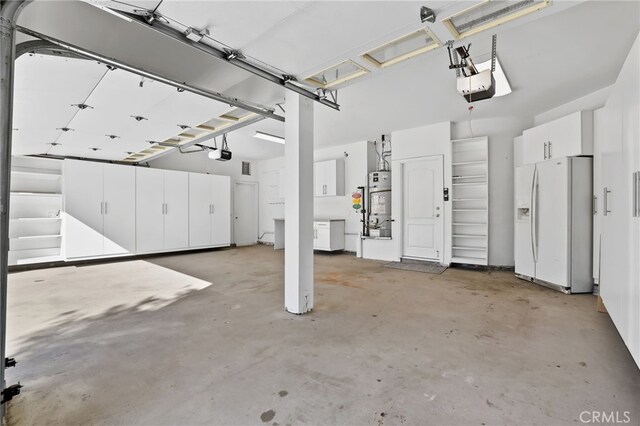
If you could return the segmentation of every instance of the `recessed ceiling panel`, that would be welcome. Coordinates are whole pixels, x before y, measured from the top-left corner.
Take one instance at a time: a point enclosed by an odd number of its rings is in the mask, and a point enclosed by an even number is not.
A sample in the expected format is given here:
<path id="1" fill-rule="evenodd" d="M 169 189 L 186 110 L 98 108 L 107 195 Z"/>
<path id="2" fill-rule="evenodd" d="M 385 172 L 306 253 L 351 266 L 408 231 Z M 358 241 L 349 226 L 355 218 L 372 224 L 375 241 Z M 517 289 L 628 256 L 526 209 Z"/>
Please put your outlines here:
<path id="1" fill-rule="evenodd" d="M 509 0 L 486 0 L 446 18 L 442 21 L 455 38 L 459 39 L 476 34 L 480 32 L 497 26 L 541 9 L 549 5 L 551 0 L 521 0 L 517 1 Z"/>
<path id="2" fill-rule="evenodd" d="M 306 81 L 316 86 L 323 88 L 331 88 L 364 75 L 369 72 L 363 67 L 350 60 L 348 60 L 337 65 L 333 66 L 306 78 Z"/>
<path id="3" fill-rule="evenodd" d="M 397 63 L 434 49 L 441 46 L 440 41 L 428 29 L 424 28 L 407 35 L 394 40 L 363 54 L 363 58 L 374 64 L 375 66 L 383 68 Z"/>

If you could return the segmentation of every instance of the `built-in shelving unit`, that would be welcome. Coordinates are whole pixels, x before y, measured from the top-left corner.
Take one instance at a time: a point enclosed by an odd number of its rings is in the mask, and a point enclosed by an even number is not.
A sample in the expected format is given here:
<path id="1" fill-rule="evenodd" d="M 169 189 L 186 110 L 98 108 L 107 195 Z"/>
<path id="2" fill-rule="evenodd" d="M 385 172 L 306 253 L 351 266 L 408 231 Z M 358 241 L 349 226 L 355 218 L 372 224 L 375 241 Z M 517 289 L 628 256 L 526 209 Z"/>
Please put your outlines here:
<path id="1" fill-rule="evenodd" d="M 11 195 L 9 234 L 10 241 L 9 264 L 14 265 L 58 261 L 63 260 L 61 256 L 62 234 L 62 222 L 61 213 L 62 207 L 61 180 L 62 161 L 30 157 L 12 157 Z"/>
<path id="2" fill-rule="evenodd" d="M 488 198 L 489 194 L 488 189 L 489 170 L 488 159 L 488 137 L 465 139 L 452 141 L 452 211 L 453 217 L 452 228 L 452 263 L 458 263 L 484 265 L 488 265 Z"/>

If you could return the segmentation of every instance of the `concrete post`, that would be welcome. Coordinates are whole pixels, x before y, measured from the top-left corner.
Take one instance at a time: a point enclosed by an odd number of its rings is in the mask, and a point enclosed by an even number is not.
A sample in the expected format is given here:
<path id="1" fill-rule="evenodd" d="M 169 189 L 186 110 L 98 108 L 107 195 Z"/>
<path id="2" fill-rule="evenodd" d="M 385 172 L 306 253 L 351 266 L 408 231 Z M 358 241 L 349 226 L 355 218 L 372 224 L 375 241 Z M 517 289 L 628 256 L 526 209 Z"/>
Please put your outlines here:
<path id="1" fill-rule="evenodd" d="M 292 314 L 303 314 L 312 310 L 313 306 L 313 154 L 314 147 L 313 138 L 313 101 L 296 93 L 287 92 L 285 106 L 285 163 L 287 179 L 285 197 L 285 309 Z"/>

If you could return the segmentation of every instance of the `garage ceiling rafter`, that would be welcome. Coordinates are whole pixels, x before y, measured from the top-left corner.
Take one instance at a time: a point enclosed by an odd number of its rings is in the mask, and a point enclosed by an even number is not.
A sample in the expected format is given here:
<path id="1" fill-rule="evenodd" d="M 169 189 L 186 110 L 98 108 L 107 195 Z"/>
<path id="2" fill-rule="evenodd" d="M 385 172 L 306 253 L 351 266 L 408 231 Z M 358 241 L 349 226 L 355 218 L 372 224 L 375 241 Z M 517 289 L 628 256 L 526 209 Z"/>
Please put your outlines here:
<path id="1" fill-rule="evenodd" d="M 17 30 L 22 33 L 54 44 L 86 58 L 95 60 L 138 75 L 144 77 L 172 86 L 180 90 L 184 90 L 199 95 L 233 106 L 279 121 L 284 122 L 284 117 L 274 113 L 274 109 L 242 100 L 234 97 L 229 97 L 220 93 L 197 87 L 146 71 L 140 68 L 134 67 L 119 61 L 79 47 L 21 26 L 16 26 Z"/>

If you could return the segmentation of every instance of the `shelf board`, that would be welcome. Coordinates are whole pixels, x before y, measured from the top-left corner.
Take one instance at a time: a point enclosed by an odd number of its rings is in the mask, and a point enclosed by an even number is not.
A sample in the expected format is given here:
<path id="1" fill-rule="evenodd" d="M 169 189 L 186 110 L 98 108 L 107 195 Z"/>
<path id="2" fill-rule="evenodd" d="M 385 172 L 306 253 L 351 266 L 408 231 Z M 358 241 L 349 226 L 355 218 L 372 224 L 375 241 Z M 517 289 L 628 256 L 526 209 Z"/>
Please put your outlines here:
<path id="1" fill-rule="evenodd" d="M 44 217 L 39 217 L 31 218 L 23 217 L 21 218 L 12 218 L 9 220 L 14 221 L 59 221 L 62 219 L 59 217 L 52 218 Z"/>
<path id="2" fill-rule="evenodd" d="M 488 224 L 486 223 L 477 223 L 465 222 L 461 222 L 455 223 L 454 221 L 453 225 L 473 226 L 485 226 Z"/>
<path id="3" fill-rule="evenodd" d="M 451 185 L 456 186 L 477 186 L 481 185 L 486 186 L 487 184 L 487 182 L 474 182 L 472 183 L 454 183 Z"/>
<path id="4" fill-rule="evenodd" d="M 40 171 L 29 171 L 13 170 L 11 175 L 20 178 L 34 179 L 51 180 L 58 180 L 62 177 L 60 173 L 51 173 Z"/>
<path id="5" fill-rule="evenodd" d="M 13 238 L 10 239 L 12 240 L 18 240 L 37 239 L 43 239 L 60 238 L 63 236 L 59 234 L 55 234 L 53 235 L 43 235 L 29 236 L 25 236 Z"/>
<path id="6" fill-rule="evenodd" d="M 487 199 L 487 197 L 483 197 L 485 198 L 455 198 L 451 201 L 486 201 Z"/>
<path id="7" fill-rule="evenodd" d="M 456 212 L 486 212 L 489 210 L 486 208 L 482 209 L 454 209 L 451 211 Z"/>
<path id="8" fill-rule="evenodd" d="M 486 264 L 487 259 L 486 257 L 466 256 L 464 257 L 452 257 L 452 262 L 455 263 L 476 263 L 479 261 L 484 261 L 484 264 Z"/>
<path id="9" fill-rule="evenodd" d="M 471 238 L 486 239 L 487 237 L 487 235 L 483 234 L 454 234 L 453 237 L 456 238 Z"/>
<path id="10" fill-rule="evenodd" d="M 488 163 L 487 160 L 479 160 L 477 161 L 472 161 L 460 162 L 456 162 L 452 163 L 452 166 L 456 166 L 475 165 L 485 165 Z"/>
<path id="11" fill-rule="evenodd" d="M 45 256 L 29 258 L 18 259 L 14 262 L 18 265 L 30 264 L 37 263 L 54 262 L 63 260 L 62 256 L 58 255 L 54 255 L 50 256 Z"/>
<path id="12" fill-rule="evenodd" d="M 62 194 L 60 193 L 35 192 L 11 192 L 12 197 L 13 196 L 24 196 L 51 197 L 58 198 L 62 196 Z"/>
<path id="13" fill-rule="evenodd" d="M 463 246 L 453 246 L 452 249 L 457 250 L 466 250 L 481 251 L 485 251 L 488 249 L 485 247 L 481 247 Z"/>
<path id="14" fill-rule="evenodd" d="M 487 178 L 487 175 L 485 174 L 481 174 L 483 175 L 470 175 L 466 176 L 462 175 L 458 176 L 453 176 L 453 179 L 463 179 L 482 178 Z"/>

